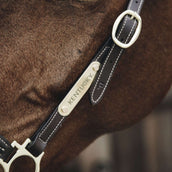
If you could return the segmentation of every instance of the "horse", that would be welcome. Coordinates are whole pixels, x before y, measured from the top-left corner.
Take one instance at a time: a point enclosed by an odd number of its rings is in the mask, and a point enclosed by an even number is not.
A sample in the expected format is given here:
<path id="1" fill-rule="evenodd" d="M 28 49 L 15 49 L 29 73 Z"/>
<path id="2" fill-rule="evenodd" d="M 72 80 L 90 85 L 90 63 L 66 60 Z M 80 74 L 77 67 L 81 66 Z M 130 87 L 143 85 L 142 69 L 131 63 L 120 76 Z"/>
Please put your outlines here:
<path id="1" fill-rule="evenodd" d="M 127 2 L 124 0 L 119 1 L 115 0 L 81 0 L 66 0 L 62 1 L 52 0 L 45 0 L 39 1 L 31 0 L 15 0 L 11 1 L 1 0 L 0 3 L 0 93 L 0 134 L 4 136 L 10 141 L 17 140 L 20 144 L 27 138 L 31 136 L 34 132 L 60 102 L 83 71 L 102 44 L 110 34 L 114 21 L 117 17 L 125 8 Z M 119 61 L 113 77 L 104 97 L 100 103 L 94 106 L 89 103 L 88 94 L 83 98 L 77 107 L 66 120 L 58 132 L 45 150 L 45 155 L 41 164 L 41 171 L 58 171 L 63 164 L 77 156 L 79 153 L 98 137 L 106 133 L 115 132 L 122 130 L 138 122 L 151 112 L 153 108 L 159 104 L 171 86 L 172 78 L 171 33 L 171 27 L 170 0 L 161 1 L 159 0 L 146 1 L 141 15 L 143 20 L 142 32 L 137 42 L 125 52 L 123 56 Z M 30 161 L 25 163 L 18 171 L 29 170 Z"/>

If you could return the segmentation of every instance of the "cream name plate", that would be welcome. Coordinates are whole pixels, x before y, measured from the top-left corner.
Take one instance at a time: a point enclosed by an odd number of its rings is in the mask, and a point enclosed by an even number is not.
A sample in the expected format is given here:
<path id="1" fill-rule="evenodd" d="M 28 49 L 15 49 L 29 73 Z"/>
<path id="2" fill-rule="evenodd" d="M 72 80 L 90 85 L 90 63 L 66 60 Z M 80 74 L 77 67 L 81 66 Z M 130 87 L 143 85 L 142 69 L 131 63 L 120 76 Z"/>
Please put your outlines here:
<path id="1" fill-rule="evenodd" d="M 63 100 L 58 107 L 58 111 L 60 115 L 64 116 L 68 116 L 72 111 L 78 103 L 88 90 L 90 87 L 95 77 L 98 70 L 99 70 L 100 64 L 99 62 L 95 61 L 91 63 L 84 72 L 72 88 Z"/>

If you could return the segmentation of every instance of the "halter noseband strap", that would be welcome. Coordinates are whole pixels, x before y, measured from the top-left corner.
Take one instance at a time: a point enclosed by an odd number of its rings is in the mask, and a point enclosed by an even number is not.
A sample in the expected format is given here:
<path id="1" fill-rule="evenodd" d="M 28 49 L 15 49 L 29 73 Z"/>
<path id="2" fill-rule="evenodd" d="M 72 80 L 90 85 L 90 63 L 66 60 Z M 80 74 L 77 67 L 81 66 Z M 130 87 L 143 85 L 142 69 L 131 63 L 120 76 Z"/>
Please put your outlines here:
<path id="1" fill-rule="evenodd" d="M 4 137 L 0 136 L 0 163 L 4 168 L 5 172 L 9 172 L 10 166 L 14 159 L 20 156 L 28 156 L 32 158 L 35 162 L 36 166 L 36 172 L 39 172 L 40 168 L 40 162 L 43 155 L 43 152 L 49 141 L 58 130 L 61 126 L 64 121 L 87 91 L 91 85 L 90 94 L 90 99 L 92 104 L 97 104 L 102 98 L 108 85 L 119 60 L 123 53 L 124 49 L 129 47 L 135 42 L 139 35 L 141 28 L 141 19 L 139 15 L 143 5 L 144 0 L 130 0 L 127 10 L 118 17 L 115 23 L 112 31 L 112 35 L 106 42 L 100 50 L 93 59 L 90 64 L 74 86 L 60 104 L 54 111 L 50 116 L 40 127 L 31 138 L 26 140 L 23 145 L 19 145 L 15 140 L 11 145 Z M 10 160 L 10 158 L 13 153 L 16 147 L 18 149 L 16 153 Z"/>

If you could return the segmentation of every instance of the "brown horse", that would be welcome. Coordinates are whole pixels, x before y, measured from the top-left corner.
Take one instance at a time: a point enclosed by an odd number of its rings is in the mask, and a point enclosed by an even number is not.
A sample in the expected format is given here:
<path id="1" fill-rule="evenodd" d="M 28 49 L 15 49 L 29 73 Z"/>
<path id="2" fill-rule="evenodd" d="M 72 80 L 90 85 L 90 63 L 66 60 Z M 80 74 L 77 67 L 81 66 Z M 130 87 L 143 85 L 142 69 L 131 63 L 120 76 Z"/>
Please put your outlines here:
<path id="1" fill-rule="evenodd" d="M 125 8 L 127 4 L 126 0 L 102 0 L 82 2 L 78 0 L 66 0 L 62 1 L 56 0 L 43 0 L 39 1 L 31 0 L 1 0 L 0 3 L 0 115 L 0 134 L 4 136 L 11 141 L 16 140 L 21 143 L 27 138 L 30 137 L 39 126 L 59 103 L 82 72 L 94 55 L 100 46 L 110 34 L 113 23 L 116 18 Z M 172 77 L 172 59 L 170 45 L 172 44 L 171 33 L 171 26 L 172 22 L 170 4 L 170 0 L 150 0 L 145 2 L 144 8 L 142 12 L 143 24 L 142 34 L 136 44 L 126 51 L 119 62 L 117 69 L 103 100 L 97 106 L 91 106 L 87 94 L 82 100 L 72 114 L 65 122 L 63 126 L 51 141 L 46 150 L 42 165 L 42 171 L 57 171 L 63 163 L 73 158 L 94 140 L 101 135 L 108 132 L 112 132 L 123 129 L 132 125 L 137 122 L 150 112 L 162 99 L 171 85 Z"/>

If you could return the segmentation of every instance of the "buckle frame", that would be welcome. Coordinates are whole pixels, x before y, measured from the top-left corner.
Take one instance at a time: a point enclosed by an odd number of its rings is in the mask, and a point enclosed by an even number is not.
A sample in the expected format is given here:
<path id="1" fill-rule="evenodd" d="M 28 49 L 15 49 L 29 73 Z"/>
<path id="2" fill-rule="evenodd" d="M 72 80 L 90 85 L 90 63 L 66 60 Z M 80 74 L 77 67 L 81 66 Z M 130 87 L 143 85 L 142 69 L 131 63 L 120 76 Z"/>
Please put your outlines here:
<path id="1" fill-rule="evenodd" d="M 34 162 L 35 164 L 35 172 L 40 172 L 40 166 L 41 160 L 44 154 L 44 152 L 37 157 L 34 157 L 26 148 L 26 147 L 31 141 L 30 139 L 26 139 L 26 141 L 21 145 L 19 144 L 15 141 L 13 141 L 12 145 L 11 143 L 12 147 L 16 147 L 17 149 L 16 153 L 14 155 L 10 160 L 9 162 L 5 162 L 1 159 L 0 158 L 0 163 L 4 170 L 4 172 L 10 172 L 10 168 L 12 163 L 18 158 L 24 156 L 30 157 Z"/>
<path id="2" fill-rule="evenodd" d="M 127 10 L 125 11 L 119 15 L 115 22 L 114 23 L 112 31 L 112 38 L 115 44 L 116 44 L 120 47 L 125 49 L 128 48 L 133 45 L 138 38 L 140 34 L 142 26 L 142 20 L 140 16 L 137 12 L 131 10 Z M 134 34 L 129 43 L 125 44 L 127 43 L 123 43 L 117 39 L 116 35 L 117 29 L 121 21 L 124 17 L 126 15 L 131 15 L 131 19 L 135 18 L 137 20 L 138 24 Z"/>

